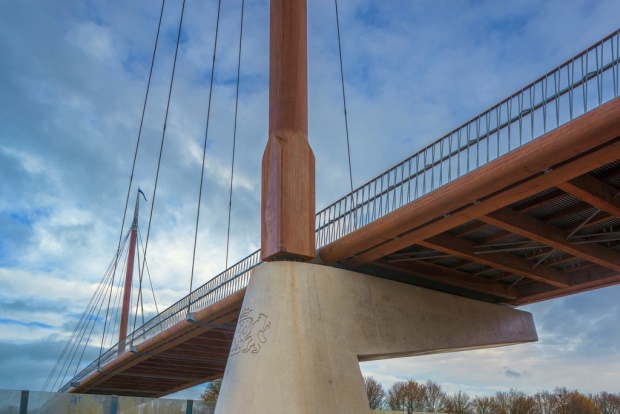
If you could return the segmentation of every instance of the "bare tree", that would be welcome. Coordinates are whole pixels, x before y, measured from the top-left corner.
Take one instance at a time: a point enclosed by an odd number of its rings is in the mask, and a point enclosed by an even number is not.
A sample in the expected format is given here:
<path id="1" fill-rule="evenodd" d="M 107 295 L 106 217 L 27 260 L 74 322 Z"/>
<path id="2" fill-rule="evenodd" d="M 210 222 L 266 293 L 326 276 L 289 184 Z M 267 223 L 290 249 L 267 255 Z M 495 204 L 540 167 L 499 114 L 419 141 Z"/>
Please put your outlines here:
<path id="1" fill-rule="evenodd" d="M 511 389 L 507 392 L 497 392 L 492 401 L 492 412 L 498 414 L 529 414 L 533 412 L 535 407 L 535 402 L 533 398 L 520 391 Z"/>
<path id="2" fill-rule="evenodd" d="M 208 382 L 206 386 L 205 391 L 200 396 L 203 401 L 213 402 L 217 402 L 219 395 L 222 382 L 222 379 L 216 379 L 216 380 Z"/>
<path id="3" fill-rule="evenodd" d="M 534 414 L 555 414 L 557 409 L 558 404 L 558 400 L 555 394 L 548 391 L 543 391 L 535 394 L 533 397 L 535 404 Z"/>
<path id="4" fill-rule="evenodd" d="M 493 402 L 492 397 L 484 396 L 475 396 L 471 403 L 472 409 L 474 414 L 492 414 Z"/>
<path id="5" fill-rule="evenodd" d="M 385 395 L 385 391 L 381 385 L 371 376 L 364 376 L 364 383 L 365 389 L 370 407 L 370 409 L 375 410 L 379 410 L 383 408 L 384 404 Z"/>
<path id="6" fill-rule="evenodd" d="M 429 380 L 424 384 L 425 400 L 425 412 L 443 412 L 446 398 L 446 394 L 442 390 L 442 386 L 430 380 Z"/>
<path id="7" fill-rule="evenodd" d="M 444 408 L 446 412 L 453 414 L 473 414 L 474 412 L 473 405 L 470 396 L 466 393 L 460 390 L 456 393 L 452 394 L 445 399 L 445 404 Z"/>
<path id="8" fill-rule="evenodd" d="M 569 390 L 565 387 L 556 387 L 554 394 L 557 400 L 556 414 L 588 414 L 596 412 L 595 404 L 592 398 L 580 393 L 576 390 Z"/>
<path id="9" fill-rule="evenodd" d="M 620 414 L 620 392 L 618 395 L 605 392 L 601 392 L 592 398 L 594 404 L 597 410 L 602 414 Z"/>
<path id="10" fill-rule="evenodd" d="M 391 410 L 402 411 L 425 411 L 425 387 L 414 380 L 410 379 L 406 381 L 401 381 L 394 383 L 387 393 L 386 400 L 388 406 Z"/>

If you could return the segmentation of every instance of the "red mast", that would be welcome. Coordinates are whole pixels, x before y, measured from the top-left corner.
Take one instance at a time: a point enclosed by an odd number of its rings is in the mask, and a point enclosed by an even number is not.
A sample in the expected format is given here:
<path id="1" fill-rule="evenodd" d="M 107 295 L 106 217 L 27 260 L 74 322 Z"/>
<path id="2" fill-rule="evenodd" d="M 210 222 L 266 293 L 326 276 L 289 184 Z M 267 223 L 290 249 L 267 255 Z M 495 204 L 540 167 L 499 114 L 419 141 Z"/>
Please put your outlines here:
<path id="1" fill-rule="evenodd" d="M 130 239 L 124 288 L 123 293 L 123 300 L 119 334 L 119 354 L 125 351 L 125 345 L 124 341 L 127 335 L 127 331 L 129 311 L 133 272 L 136 247 L 136 243 L 138 224 L 139 202 L 140 190 L 138 190 L 135 207 L 133 220 L 131 228 Z"/>
<path id="2" fill-rule="evenodd" d="M 270 51 L 269 135 L 267 146 L 264 153 L 262 168 L 262 184 L 261 255 L 263 261 L 280 260 L 311 260 L 315 255 L 315 160 L 308 141 L 307 43 L 307 0 L 271 0 Z"/>

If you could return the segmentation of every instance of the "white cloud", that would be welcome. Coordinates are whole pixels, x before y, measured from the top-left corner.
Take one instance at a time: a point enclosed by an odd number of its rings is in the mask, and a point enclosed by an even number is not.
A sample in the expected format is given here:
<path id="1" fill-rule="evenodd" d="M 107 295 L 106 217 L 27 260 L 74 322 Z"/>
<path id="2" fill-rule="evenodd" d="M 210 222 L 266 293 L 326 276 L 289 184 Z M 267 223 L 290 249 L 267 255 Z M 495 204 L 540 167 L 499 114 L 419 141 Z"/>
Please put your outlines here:
<path id="1" fill-rule="evenodd" d="M 40 2 L 0 2 L 0 55 L 0 75 L 4 81 L 0 99 L 0 306 L 26 298 L 33 304 L 51 303 L 50 308 L 37 310 L 27 321 L 27 312 L 1 309 L 1 317 L 62 327 L 56 334 L 66 336 L 64 323 L 82 311 L 115 251 L 141 112 L 159 9 L 150 2 Z M 506 5 L 491 1 L 459 3 L 361 0 L 339 3 L 354 179 L 359 185 L 556 66 L 617 27 L 620 3 L 610 0 L 592 4 L 580 0 L 539 2 L 522 0 Z M 186 19 L 173 90 L 149 246 L 149 264 L 160 307 L 171 304 L 188 292 L 211 63 L 216 1 L 187 2 Z M 617 312 L 600 317 L 582 310 L 595 305 L 585 300 L 559 301 L 532 308 L 542 335 L 540 344 L 473 353 L 450 354 L 376 363 L 371 370 L 386 386 L 400 376 L 436 380 L 450 388 L 482 393 L 513 385 L 521 388 L 559 385 L 557 379 L 570 379 L 566 386 L 586 386 L 578 372 L 596 369 L 599 374 L 590 389 L 618 383 L 617 355 L 603 338 L 618 326 Z M 268 5 L 266 0 L 246 3 L 230 257 L 232 262 L 255 250 L 259 242 L 259 182 L 262 152 L 267 138 L 268 94 Z M 223 270 L 233 121 L 239 3 L 223 3 L 216 70 L 195 277 L 195 285 Z M 309 5 L 310 140 L 317 160 L 317 207 L 321 208 L 349 191 L 333 1 L 319 0 Z M 167 3 L 134 178 L 151 201 L 180 8 L 179 1 Z M 50 336 L 46 328 L 22 327 L 0 333 L 0 341 L 29 341 Z M 612 361 L 606 365 L 583 354 L 587 346 L 596 346 Z M 140 225 L 145 237 L 150 204 L 143 203 Z M 23 389 L 42 386 L 21 381 Z M 592 291 L 595 302 L 606 296 Z M 563 325 L 558 315 L 574 322 Z M 507 370 L 523 375 L 506 376 Z M 0 388 L 11 387 L 0 379 Z"/>
<path id="2" fill-rule="evenodd" d="M 114 61 L 116 58 L 116 53 L 111 34 L 108 29 L 93 22 L 85 22 L 75 26 L 67 35 L 70 42 L 87 54 L 101 61 Z"/>

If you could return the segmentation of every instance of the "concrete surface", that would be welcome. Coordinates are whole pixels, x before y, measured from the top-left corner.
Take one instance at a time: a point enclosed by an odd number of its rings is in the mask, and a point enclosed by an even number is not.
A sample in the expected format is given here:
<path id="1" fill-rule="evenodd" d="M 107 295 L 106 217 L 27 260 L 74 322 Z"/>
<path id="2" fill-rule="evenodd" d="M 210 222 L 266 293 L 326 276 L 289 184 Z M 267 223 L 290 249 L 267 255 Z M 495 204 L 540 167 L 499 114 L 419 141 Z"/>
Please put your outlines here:
<path id="1" fill-rule="evenodd" d="M 477 301 L 401 283 L 325 266 L 291 262 L 273 262 L 264 264 L 254 269 L 245 297 L 215 413 L 370 413 L 359 365 L 360 361 L 500 346 L 535 341 L 537 337 L 531 314 L 506 307 Z"/>

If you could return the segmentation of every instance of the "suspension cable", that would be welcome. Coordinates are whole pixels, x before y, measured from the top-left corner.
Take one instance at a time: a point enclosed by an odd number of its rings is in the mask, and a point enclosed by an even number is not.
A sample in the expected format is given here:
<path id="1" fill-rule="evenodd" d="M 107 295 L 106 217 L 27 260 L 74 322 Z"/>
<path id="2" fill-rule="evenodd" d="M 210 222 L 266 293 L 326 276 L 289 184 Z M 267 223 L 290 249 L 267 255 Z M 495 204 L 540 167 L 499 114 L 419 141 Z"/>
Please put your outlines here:
<path id="1" fill-rule="evenodd" d="M 345 121 L 346 139 L 347 147 L 350 184 L 351 195 L 353 198 L 353 192 L 352 167 L 350 145 L 348 123 L 346 104 L 345 84 L 343 66 L 342 54 L 341 41 L 339 20 L 338 5 L 338 0 L 334 0 L 335 2 L 335 7 L 337 28 L 338 40 L 339 55 L 341 78 L 343 101 L 344 117 Z"/>
<path id="2" fill-rule="evenodd" d="M 161 26 L 165 4 L 165 0 L 162 0 L 162 2 L 156 35 L 151 62 L 145 96 L 142 111 L 141 118 L 136 145 L 132 164 L 132 168 L 130 176 L 123 216 L 119 238 L 119 241 L 117 250 L 120 249 L 121 240 L 122 238 L 128 205 L 135 169 L 137 157 L 145 115 L 152 77 L 153 70 L 160 33 Z M 113 280 L 115 276 L 118 262 L 114 264 Z M 107 322 L 109 307 L 110 304 L 108 300 L 108 309 L 106 312 L 106 317 L 105 321 Z M 99 361 L 101 358 L 103 346 L 101 346 L 99 353 Z M 105 332 L 105 323 L 104 325 L 104 334 Z"/>
<path id="3" fill-rule="evenodd" d="M 106 270 L 94 293 L 81 316 L 72 333 L 66 343 L 52 370 L 46 380 L 41 391 L 46 391 L 63 358 L 67 352 L 70 354 L 75 346 L 74 339 L 83 334 L 80 333 L 88 327 L 88 322 L 92 320 L 92 316 L 98 304 L 102 297 L 101 295 L 105 295 L 105 287 L 112 274 L 112 270 L 116 259 L 116 256 L 121 254 L 119 251 L 111 261 Z M 64 369 L 64 367 L 69 358 L 68 354 L 67 358 L 58 372 L 59 376 Z M 58 376 L 51 389 L 54 389 L 59 377 Z M 125 236 L 125 238 L 122 247 L 123 250 L 127 239 Z"/>
<path id="4" fill-rule="evenodd" d="M 143 272 L 146 260 L 151 227 L 152 221 L 152 217 L 156 199 L 156 194 L 159 174 L 160 170 L 162 155 L 166 132 L 167 123 L 173 86 L 177 60 L 180 41 L 183 20 L 185 7 L 185 0 L 183 0 L 177 35 L 176 45 L 170 82 L 165 115 L 159 152 L 158 161 L 155 180 L 148 223 L 147 234 L 145 239 L 145 243 L 141 273 Z"/>
<path id="5" fill-rule="evenodd" d="M 60 386 L 64 380 L 78 351 L 83 338 L 88 327 L 88 320 L 95 316 L 92 322 L 91 333 L 102 309 L 105 299 L 105 293 L 106 289 L 102 289 L 103 296 L 100 295 L 93 304 L 91 308 L 91 311 L 79 331 L 79 332 L 71 344 L 68 344 L 70 347 L 64 363 L 58 372 L 58 375 L 51 388 L 55 390 L 56 384 L 59 380 L 61 381 Z M 118 261 L 117 257 L 122 255 L 126 245 L 129 233 L 127 233 L 122 242 L 121 250 L 117 252 L 113 260 L 106 271 L 107 275 L 104 279 L 111 280 L 110 275 L 113 275 L 112 271 L 114 263 Z M 97 313 L 94 312 L 97 307 L 97 303 L 99 303 Z"/>
<path id="6" fill-rule="evenodd" d="M 136 328 L 136 324 L 138 311 L 138 307 L 141 299 L 142 293 L 142 275 L 143 275 L 141 270 L 140 268 L 138 269 L 139 273 L 139 284 L 138 293 L 136 297 L 136 309 L 135 309 L 133 325 L 132 332 L 132 336 L 131 345 L 133 345 L 133 337 L 134 337 L 133 333 L 135 332 Z M 139 259 L 139 248 L 138 250 L 138 261 Z"/>
<path id="7" fill-rule="evenodd" d="M 112 262 L 102 278 L 88 304 L 81 316 L 72 333 L 66 343 L 52 370 L 46 380 L 41 391 L 45 392 L 58 367 L 69 347 L 73 343 L 73 339 L 78 332 L 82 330 L 82 321 L 90 319 L 91 316 L 96 304 L 99 300 L 100 289 L 107 283 L 107 280 L 111 274 L 109 270 L 113 266 L 113 262 Z"/>
<path id="8" fill-rule="evenodd" d="M 197 240 L 201 203 L 203 184 L 206 153 L 211 105 L 214 75 L 219 27 L 221 4 L 221 0 L 218 0 L 218 4 L 213 52 L 212 65 L 209 94 L 206 124 L 204 138 L 202 165 L 199 191 L 195 233 L 193 250 L 192 263 L 189 292 L 187 313 L 189 314 L 191 306 L 191 292 L 192 292 L 195 263 Z"/>
<path id="9" fill-rule="evenodd" d="M 158 306 L 157 303 L 154 290 L 152 281 L 148 265 L 148 262 L 145 261 L 146 269 L 149 282 L 151 289 L 155 307 L 156 309 L 157 314 L 159 314 Z M 143 245 L 141 233 L 139 227 L 138 229 L 138 238 L 142 247 L 144 252 L 144 245 Z"/>
<path id="10" fill-rule="evenodd" d="M 229 195 L 228 218 L 226 248 L 225 270 L 228 268 L 229 244 L 230 238 L 231 216 L 232 204 L 233 184 L 235 160 L 237 125 L 238 106 L 239 96 L 240 74 L 241 56 L 242 46 L 243 28 L 244 6 L 245 0 L 242 0 L 241 10 L 239 43 L 237 77 L 234 122 L 234 128 L 232 148 L 231 174 Z"/>

